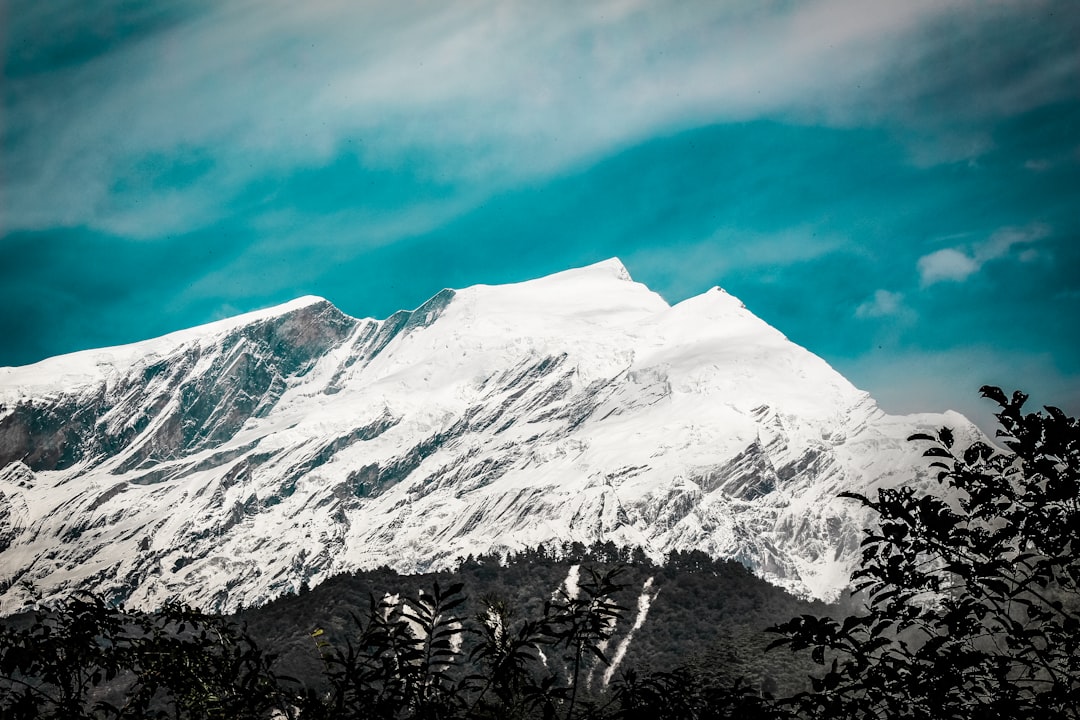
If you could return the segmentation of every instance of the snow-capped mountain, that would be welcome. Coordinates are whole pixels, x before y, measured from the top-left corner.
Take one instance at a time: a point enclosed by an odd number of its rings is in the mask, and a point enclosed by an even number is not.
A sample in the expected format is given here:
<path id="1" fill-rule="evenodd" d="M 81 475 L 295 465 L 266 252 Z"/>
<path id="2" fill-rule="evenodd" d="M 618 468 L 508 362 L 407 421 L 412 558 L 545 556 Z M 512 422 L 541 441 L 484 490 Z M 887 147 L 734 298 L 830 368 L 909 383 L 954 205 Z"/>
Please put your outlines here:
<path id="1" fill-rule="evenodd" d="M 350 318 L 315 296 L 124 347 L 74 353 L 18 368 L 0 368 L 0 584 L 3 613 L 25 605 L 33 587 L 46 595 L 79 586 L 150 607 L 172 597 L 219 610 L 253 604 L 346 570 L 387 564 L 405 572 L 448 566 L 469 553 L 571 541 L 641 545 L 654 555 L 693 548 L 741 560 L 762 576 L 803 594 L 831 598 L 845 585 L 866 518 L 861 510 L 836 494 L 926 477 L 920 448 L 904 440 L 910 433 L 950 424 L 963 435 L 978 432 L 959 414 L 892 417 L 823 362 L 750 313 L 737 299 L 717 288 L 673 306 L 631 278 L 619 260 L 610 261 L 524 283 L 442 291 L 416 310 L 380 320 Z"/>

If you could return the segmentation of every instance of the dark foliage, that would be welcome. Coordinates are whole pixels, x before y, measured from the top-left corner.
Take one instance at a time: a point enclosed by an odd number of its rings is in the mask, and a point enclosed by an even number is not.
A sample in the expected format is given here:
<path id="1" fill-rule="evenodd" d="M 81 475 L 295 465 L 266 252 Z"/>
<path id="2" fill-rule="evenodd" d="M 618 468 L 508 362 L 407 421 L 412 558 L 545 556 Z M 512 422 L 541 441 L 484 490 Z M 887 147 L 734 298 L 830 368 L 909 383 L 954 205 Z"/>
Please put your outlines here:
<path id="1" fill-rule="evenodd" d="M 1080 424 L 1052 406 L 1043 413 L 1023 413 L 1026 396 L 1018 391 L 1009 398 L 998 388 L 986 386 L 981 393 L 1000 404 L 998 438 L 1009 452 L 1001 452 L 980 441 L 960 450 L 949 428 L 911 439 L 932 443 L 926 452 L 944 490 L 941 496 L 917 494 L 909 488 L 880 490 L 877 500 L 851 495 L 880 515 L 879 523 L 863 540 L 862 564 L 852 580 L 865 599 L 863 611 L 842 620 L 805 615 L 775 629 L 782 637 L 773 644 L 811 650 L 813 659 L 828 669 L 810 691 L 791 702 L 807 718 L 1075 718 L 1080 716 L 1080 500 Z"/>
<path id="2" fill-rule="evenodd" d="M 207 615 L 175 603 L 153 613 L 128 613 L 105 604 L 100 598 L 84 594 L 73 597 L 49 611 L 41 611 L 19 623 L 9 623 L 0 630 L 0 718 L 54 718 L 66 720 L 92 718 L 263 718 L 283 704 L 279 681 L 270 668 L 274 658 L 262 652 L 246 633 L 222 618 Z"/>
<path id="3" fill-rule="evenodd" d="M 236 624 L 177 605 L 147 615 L 110 607 L 94 596 L 80 596 L 21 621 L 8 622 L 0 639 L 0 718 L 294 718 L 317 719 L 383 718 L 570 719 L 770 717 L 767 702 L 750 686 L 721 687 L 688 666 L 669 673 L 624 672 L 603 689 L 591 679 L 610 663 L 608 643 L 624 623 L 627 607 L 615 599 L 626 592 L 623 567 L 585 568 L 576 594 L 556 593 L 536 615 L 519 617 L 513 605 L 492 596 L 482 600 L 473 618 L 460 613 L 466 601 L 461 583 L 420 592 L 406 600 L 369 598 L 367 613 L 352 613 L 349 627 L 331 634 L 318 627 L 308 640 L 322 667 L 321 682 L 310 685 L 273 673 L 273 657 L 262 652 L 246 630 Z"/>

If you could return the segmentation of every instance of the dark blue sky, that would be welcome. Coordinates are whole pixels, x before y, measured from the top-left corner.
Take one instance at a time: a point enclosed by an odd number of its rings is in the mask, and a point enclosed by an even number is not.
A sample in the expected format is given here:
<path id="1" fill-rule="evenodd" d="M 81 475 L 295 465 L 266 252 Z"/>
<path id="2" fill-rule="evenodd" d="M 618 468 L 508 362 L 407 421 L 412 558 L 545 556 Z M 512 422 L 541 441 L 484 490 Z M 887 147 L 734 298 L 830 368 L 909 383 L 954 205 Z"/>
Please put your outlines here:
<path id="1" fill-rule="evenodd" d="M 983 382 L 1027 389 L 1036 401 L 1080 412 L 1080 17 L 1071 2 L 810 0 L 806 2 L 359 2 L 10 0 L 0 11 L 3 56 L 0 166 L 0 365 L 26 364 L 62 352 L 133 341 L 308 294 L 323 295 L 351 315 L 380 317 L 417 305 L 442 288 L 522 280 L 614 256 L 672 303 L 721 285 L 790 337 L 821 356 L 892 411 L 960 409 L 987 426 L 989 406 L 976 395 Z"/>

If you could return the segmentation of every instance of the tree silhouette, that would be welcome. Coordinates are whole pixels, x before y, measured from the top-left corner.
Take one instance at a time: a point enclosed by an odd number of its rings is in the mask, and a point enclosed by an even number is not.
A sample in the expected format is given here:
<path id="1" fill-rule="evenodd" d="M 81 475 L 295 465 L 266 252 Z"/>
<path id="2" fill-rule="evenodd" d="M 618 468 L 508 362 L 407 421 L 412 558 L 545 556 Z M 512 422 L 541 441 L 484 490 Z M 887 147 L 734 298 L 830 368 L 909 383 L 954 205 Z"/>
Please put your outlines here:
<path id="1" fill-rule="evenodd" d="M 270 669 L 274 657 L 263 652 L 243 630 L 227 620 L 173 602 L 153 613 L 127 613 L 90 594 L 78 594 L 51 609 L 37 612 L 21 626 L 0 627 L 0 718 L 76 720 L 82 718 L 263 718 L 284 706 L 280 681 Z"/>
<path id="2" fill-rule="evenodd" d="M 955 446 L 953 433 L 945 427 L 934 436 L 919 434 L 910 439 L 932 443 L 923 455 L 932 459 L 942 491 L 940 495 L 916 493 L 912 488 L 881 489 L 876 500 L 848 493 L 878 514 L 879 521 L 862 542 L 862 565 L 853 575 L 854 589 L 865 597 L 864 612 L 840 620 L 806 615 L 772 629 L 782 636 L 771 645 L 808 650 L 827 671 L 814 681 L 814 691 L 797 696 L 790 704 L 805 716 L 826 718 L 1077 718 L 1080 708 L 1080 425 L 1057 408 L 1047 407 L 1045 413 L 1023 413 L 1026 395 L 1016 391 L 1009 399 L 998 387 L 984 386 L 980 392 L 1000 405 L 998 439 L 1005 451 L 979 441 L 962 450 Z"/>

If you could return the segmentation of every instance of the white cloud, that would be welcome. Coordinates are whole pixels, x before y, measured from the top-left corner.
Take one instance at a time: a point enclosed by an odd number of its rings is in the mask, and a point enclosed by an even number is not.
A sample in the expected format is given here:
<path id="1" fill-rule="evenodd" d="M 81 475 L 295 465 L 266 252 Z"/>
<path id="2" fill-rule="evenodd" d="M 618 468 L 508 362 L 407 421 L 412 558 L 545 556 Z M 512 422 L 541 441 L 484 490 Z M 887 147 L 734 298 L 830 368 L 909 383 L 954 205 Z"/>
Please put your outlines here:
<path id="1" fill-rule="evenodd" d="M 911 313 L 903 304 L 904 297 L 902 293 L 897 293 L 882 289 L 878 289 L 871 298 L 861 304 L 856 308 L 855 315 L 859 318 L 877 318 L 893 316 L 893 317 L 905 315 Z"/>
<path id="2" fill-rule="evenodd" d="M 1050 232 L 1049 227 L 1040 223 L 1021 228 L 1008 227 L 1000 229 L 983 242 L 974 244 L 970 247 L 956 247 L 942 249 L 921 257 L 917 262 L 921 283 L 924 287 L 943 281 L 964 281 L 977 272 L 987 263 L 1008 256 L 1015 247 L 1034 243 L 1048 236 Z M 1031 248 L 1019 252 L 1019 259 L 1029 263 L 1038 257 L 1037 251 Z"/>
<path id="3" fill-rule="evenodd" d="M 975 246 L 974 253 L 975 258 L 980 264 L 1006 256 L 1015 246 L 1024 245 L 1036 242 L 1050 235 L 1050 228 L 1041 222 L 1020 228 L 1009 227 L 998 230 L 985 242 Z"/>
<path id="4" fill-rule="evenodd" d="M 966 279 L 979 269 L 979 264 L 972 258 L 960 250 L 953 248 L 946 248 L 922 257 L 918 260 L 918 268 L 921 278 L 921 282 L 925 286 L 946 280 L 961 281 Z"/>

